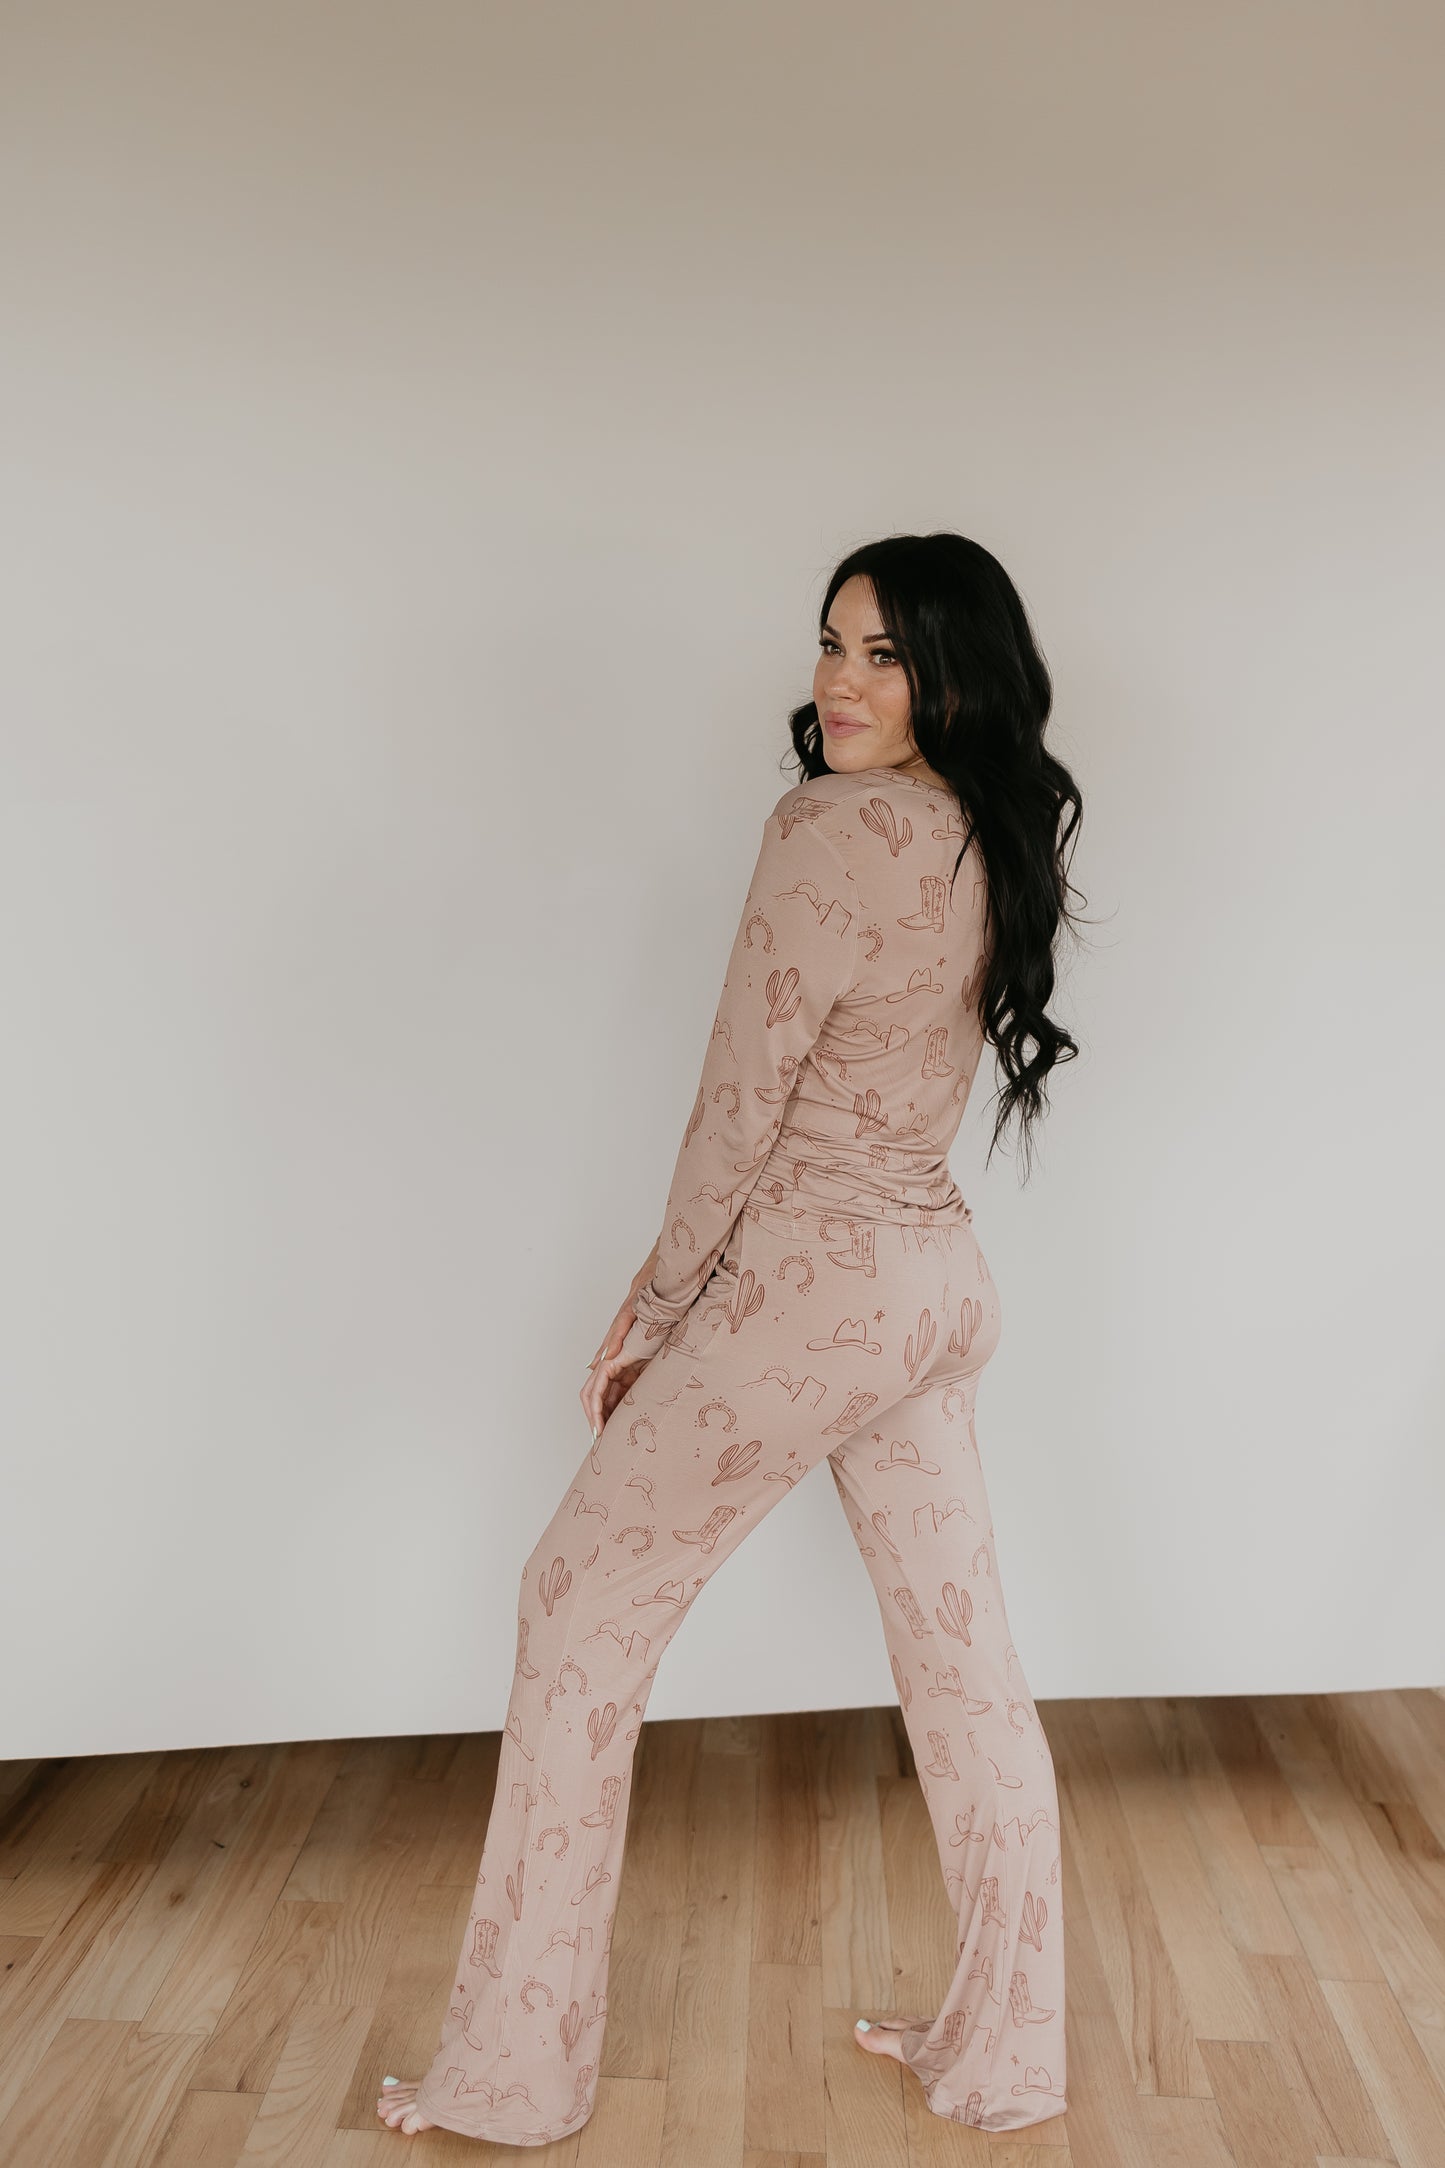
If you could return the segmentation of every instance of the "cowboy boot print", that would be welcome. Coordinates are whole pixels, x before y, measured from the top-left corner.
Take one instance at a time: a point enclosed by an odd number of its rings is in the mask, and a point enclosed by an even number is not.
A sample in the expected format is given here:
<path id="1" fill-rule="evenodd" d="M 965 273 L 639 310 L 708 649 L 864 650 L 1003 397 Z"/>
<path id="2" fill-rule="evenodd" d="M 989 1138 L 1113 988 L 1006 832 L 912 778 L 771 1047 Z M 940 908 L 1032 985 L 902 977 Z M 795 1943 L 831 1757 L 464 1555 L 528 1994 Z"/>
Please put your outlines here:
<path id="1" fill-rule="evenodd" d="M 861 1272 L 870 1278 L 876 1276 L 876 1230 L 874 1226 L 850 1220 L 847 1224 L 850 1248 L 845 1252 L 830 1248 L 827 1252 L 829 1262 L 848 1270 Z"/>
<path id="2" fill-rule="evenodd" d="M 930 931 L 941 934 L 944 930 L 944 915 L 947 891 L 943 876 L 936 874 L 924 874 L 919 880 L 920 903 L 916 912 L 899 918 L 898 924 L 905 928 Z"/>
<path id="3" fill-rule="evenodd" d="M 1011 1975 L 1009 1990 L 1009 2000 L 1011 2013 L 1016 2026 L 1032 2023 L 1036 2024 L 1049 2022 L 1057 2014 L 1052 2010 L 1034 2008 L 1030 1999 L 1027 1975 L 1022 1969 L 1015 1969 Z"/>
<path id="4" fill-rule="evenodd" d="M 589 2109 L 591 2101 L 591 2089 L 597 2070 L 597 2064 L 589 2064 L 578 2070 L 573 2104 L 563 2122 L 570 2122 Z"/>
<path id="5" fill-rule="evenodd" d="M 519 1619 L 517 1656 L 514 1665 L 514 1680 L 517 1675 L 530 1679 L 540 1677 L 539 1668 L 531 1664 L 528 1655 L 530 1620 L 523 1614 Z"/>
<path id="6" fill-rule="evenodd" d="M 590 1826 L 604 1826 L 610 1829 L 613 1825 L 616 1810 L 622 1787 L 622 1777 L 615 1773 L 606 1777 L 602 1785 L 597 1808 L 580 1816 L 582 1822 Z"/>
<path id="7" fill-rule="evenodd" d="M 791 836 L 795 827 L 800 823 L 812 823 L 829 810 L 829 802 L 823 797 L 803 795 L 792 798 L 786 809 L 778 814 L 781 834 L 785 841 Z"/>
<path id="8" fill-rule="evenodd" d="M 500 1929 L 498 1922 L 489 1918 L 479 1918 L 473 1921 L 473 1939 L 468 1961 L 472 1968 L 486 1970 L 493 1978 L 500 1979 L 500 1969 L 495 1961 L 495 1951 Z"/>
<path id="9" fill-rule="evenodd" d="M 730 1505 L 720 1504 L 714 1507 L 699 1530 L 693 1531 L 673 1529 L 673 1535 L 678 1541 L 697 1545 L 706 1555 L 712 1551 L 724 1530 L 736 1516 L 739 1509 Z"/>
<path id="10" fill-rule="evenodd" d="M 990 1873 L 984 1877 L 983 1887 L 984 1907 L 980 1924 L 993 1924 L 1006 1931 L 1008 1922 L 999 1900 L 999 1877 Z"/>
<path id="11" fill-rule="evenodd" d="M 946 1059 L 948 1036 L 948 1026 L 936 1024 L 927 1031 L 921 1075 L 926 1079 L 951 1076 L 956 1072 Z"/>
<path id="12" fill-rule="evenodd" d="M 954 1763 L 947 1735 L 943 1730 L 930 1730 L 928 1736 L 933 1752 L 933 1758 L 926 1766 L 927 1774 L 959 1780 L 959 1773 Z"/>

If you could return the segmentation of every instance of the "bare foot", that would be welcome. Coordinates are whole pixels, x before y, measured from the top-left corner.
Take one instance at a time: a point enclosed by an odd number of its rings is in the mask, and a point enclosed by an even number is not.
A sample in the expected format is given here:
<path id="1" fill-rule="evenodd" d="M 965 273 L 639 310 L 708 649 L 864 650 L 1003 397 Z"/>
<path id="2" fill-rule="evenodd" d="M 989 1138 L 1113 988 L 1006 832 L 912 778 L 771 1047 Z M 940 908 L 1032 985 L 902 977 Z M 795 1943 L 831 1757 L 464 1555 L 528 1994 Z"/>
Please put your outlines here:
<path id="1" fill-rule="evenodd" d="M 406 2134 L 415 2134 L 435 2126 L 413 2106 L 419 2086 L 414 2082 L 405 2082 L 389 2079 L 383 2081 L 384 2089 L 377 2099 L 377 2115 L 390 2127 L 399 2129 Z"/>
<path id="2" fill-rule="evenodd" d="M 860 2019 L 855 2026 L 853 2035 L 857 2044 L 871 2053 L 891 2057 L 903 2063 L 900 2035 L 916 2021 L 885 2018 L 876 2018 L 872 2020 Z"/>

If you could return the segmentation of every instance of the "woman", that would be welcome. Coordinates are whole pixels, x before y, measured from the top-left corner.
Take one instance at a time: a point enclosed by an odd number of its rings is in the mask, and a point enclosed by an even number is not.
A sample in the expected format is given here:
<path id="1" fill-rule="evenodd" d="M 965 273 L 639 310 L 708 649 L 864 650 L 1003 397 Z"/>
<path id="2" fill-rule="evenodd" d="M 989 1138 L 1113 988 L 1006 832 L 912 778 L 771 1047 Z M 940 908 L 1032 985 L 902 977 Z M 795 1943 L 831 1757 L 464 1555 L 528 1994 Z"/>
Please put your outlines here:
<path id="1" fill-rule="evenodd" d="M 825 1456 L 878 1595 L 892 1668 L 958 1925 L 954 1980 L 940 2012 L 858 2020 L 857 2042 L 914 2070 L 935 2113 L 991 2131 L 1023 2129 L 1066 2108 L 1059 1818 L 1052 1759 L 1008 1629 L 973 1421 L 978 1379 L 1000 1336 L 999 1298 L 947 1160 L 987 1038 L 1007 1073 L 993 1142 L 1017 1105 L 1026 1138 L 1049 1068 L 1078 1047 L 1045 1013 L 1067 886 L 1063 848 L 1080 821 L 1079 791 L 1042 744 L 1052 687 L 1013 583 L 980 545 L 948 533 L 887 538 L 845 558 L 824 595 L 813 701 L 791 717 L 801 777 L 768 816 L 657 1242 L 598 1351 L 581 1394 L 594 1442 L 522 1571 L 515 1673 L 481 1868 L 438 2053 L 418 2086 L 386 2078 L 377 2113 L 407 2134 L 435 2125 L 502 2144 L 545 2144 L 581 2127 L 595 2104 L 611 1943 L 636 1743 L 659 1659 L 697 1591 L 769 1510 Z"/>

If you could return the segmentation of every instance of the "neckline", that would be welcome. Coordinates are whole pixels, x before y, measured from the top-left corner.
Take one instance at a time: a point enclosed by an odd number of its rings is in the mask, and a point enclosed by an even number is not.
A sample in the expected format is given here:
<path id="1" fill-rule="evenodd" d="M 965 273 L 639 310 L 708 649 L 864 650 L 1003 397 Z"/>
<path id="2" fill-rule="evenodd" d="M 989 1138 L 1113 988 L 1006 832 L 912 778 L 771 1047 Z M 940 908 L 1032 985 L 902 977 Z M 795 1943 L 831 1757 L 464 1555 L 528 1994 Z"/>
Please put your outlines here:
<path id="1" fill-rule="evenodd" d="M 885 765 L 858 772 L 898 778 L 929 790 L 945 787 L 940 782 L 912 773 L 896 765 Z"/>

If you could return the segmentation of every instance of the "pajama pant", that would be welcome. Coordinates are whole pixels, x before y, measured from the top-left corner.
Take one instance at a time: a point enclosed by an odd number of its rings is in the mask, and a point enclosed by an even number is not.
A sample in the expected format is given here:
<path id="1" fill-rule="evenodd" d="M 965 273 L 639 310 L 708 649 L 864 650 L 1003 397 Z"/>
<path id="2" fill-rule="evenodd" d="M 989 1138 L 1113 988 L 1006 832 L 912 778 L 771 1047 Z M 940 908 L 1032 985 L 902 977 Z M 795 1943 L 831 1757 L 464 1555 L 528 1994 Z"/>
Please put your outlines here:
<path id="1" fill-rule="evenodd" d="M 503 2144 L 543 2144 L 578 2129 L 595 2104 L 634 1753 L 657 1664 L 696 1594 L 757 1524 L 825 1455 L 877 1593 L 896 1684 L 957 1925 L 955 1972 L 941 2011 L 889 2020 L 934 2113 L 990 2131 L 1020 2129 L 1066 2109 L 1059 1815 L 1052 1758 L 1009 1634 L 973 1420 L 978 1376 L 999 1338 L 998 1293 L 968 1220 L 928 1226 L 749 1204 L 700 1293 L 603 1426 L 521 1573 L 514 1677 L 481 1867 L 436 2058 L 420 2084 L 416 2106 L 435 2124 Z"/>

